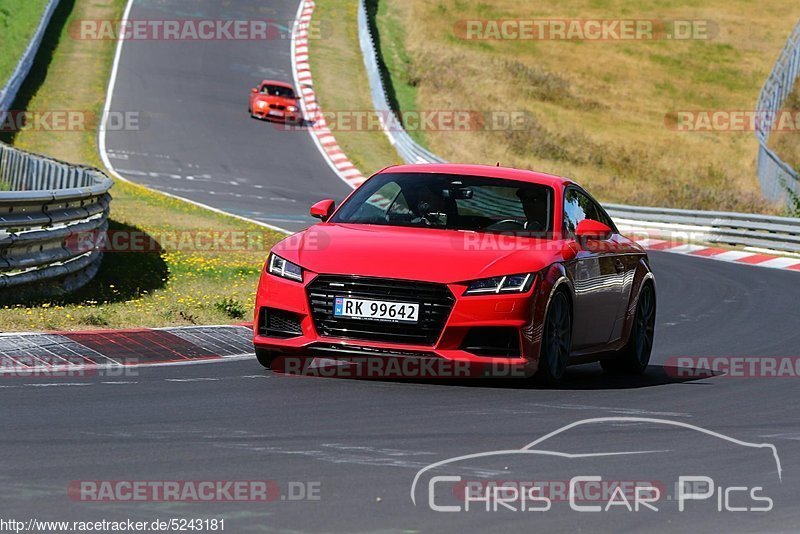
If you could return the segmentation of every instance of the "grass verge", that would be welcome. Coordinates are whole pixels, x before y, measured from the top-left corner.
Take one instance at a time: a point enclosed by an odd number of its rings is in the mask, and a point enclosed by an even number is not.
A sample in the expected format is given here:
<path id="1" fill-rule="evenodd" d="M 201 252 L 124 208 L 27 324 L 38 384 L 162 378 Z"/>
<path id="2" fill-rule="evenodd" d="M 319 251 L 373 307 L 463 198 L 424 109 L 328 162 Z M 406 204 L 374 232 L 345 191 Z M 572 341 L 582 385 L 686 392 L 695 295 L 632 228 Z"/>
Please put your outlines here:
<path id="1" fill-rule="evenodd" d="M 318 0 L 316 4 L 314 19 L 320 22 L 320 38 L 309 40 L 310 62 L 316 96 L 323 111 L 334 115 L 338 112 L 355 112 L 360 115 L 370 113 L 374 109 L 358 40 L 357 11 L 358 3 L 350 0 Z M 331 124 L 334 135 L 338 143 L 358 168 L 367 175 L 389 165 L 403 163 L 383 132 L 373 129 L 348 128 L 342 120 L 341 127 Z"/>
<path id="2" fill-rule="evenodd" d="M 0 52 L 0 87 L 4 87 L 29 43 L 37 27 L 48 0 L 0 0 Z"/>
<path id="3" fill-rule="evenodd" d="M 526 112 L 528 119 L 522 128 L 475 129 L 467 132 L 425 131 L 428 148 L 450 161 L 503 164 L 574 177 L 605 201 L 699 209 L 719 209 L 776 213 L 783 208 L 765 202 L 760 195 L 755 170 L 757 144 L 752 131 L 678 131 L 670 125 L 669 114 L 683 110 L 731 111 L 753 110 L 761 87 L 796 20 L 786 16 L 795 6 L 788 0 L 777 0 L 767 7 L 741 0 L 710 0 L 701 4 L 688 0 L 665 3 L 650 0 L 612 1 L 567 0 L 556 3 L 531 3 L 503 0 L 487 3 L 481 0 L 378 0 L 377 21 L 383 56 L 390 71 L 397 102 L 411 110 L 473 110 L 485 113 Z M 465 40 L 456 29 L 464 20 L 605 19 L 710 20 L 711 39 L 676 40 L 598 41 Z"/>
<path id="4" fill-rule="evenodd" d="M 143 253 L 125 252 L 107 253 L 97 277 L 81 291 L 62 300 L 13 303 L 14 293 L 10 290 L 3 296 L 6 302 L 0 311 L 0 327 L 3 331 L 89 329 L 227 323 L 249 320 L 257 281 L 266 251 L 281 236 L 260 226 L 209 211 L 129 183 L 117 182 L 112 191 L 112 231 L 150 237 L 165 245 L 167 239 L 175 240 L 175 245 L 164 252 Z M 18 100 L 27 110 L 82 110 L 95 117 L 100 116 L 116 42 L 77 40 L 70 37 L 68 30 L 71 20 L 118 20 L 121 16 L 126 1 L 95 2 L 62 0 L 31 74 Z M 67 132 L 24 130 L 5 140 L 25 149 L 73 162 L 101 166 L 96 147 L 96 124 L 81 131 Z M 186 240 L 212 230 L 218 233 L 231 232 L 250 240 L 250 246 L 231 251 L 230 241 L 208 251 L 197 250 L 196 241 Z"/>

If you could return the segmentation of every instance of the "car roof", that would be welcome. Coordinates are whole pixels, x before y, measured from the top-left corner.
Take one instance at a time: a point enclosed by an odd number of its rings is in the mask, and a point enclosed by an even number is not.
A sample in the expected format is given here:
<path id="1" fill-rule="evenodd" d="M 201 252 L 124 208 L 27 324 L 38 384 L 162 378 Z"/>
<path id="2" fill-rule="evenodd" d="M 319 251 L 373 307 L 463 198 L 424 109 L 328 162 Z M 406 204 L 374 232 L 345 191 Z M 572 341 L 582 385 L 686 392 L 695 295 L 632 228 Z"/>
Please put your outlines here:
<path id="1" fill-rule="evenodd" d="M 287 88 L 294 89 L 293 85 L 285 82 L 272 80 L 264 80 L 260 83 L 263 85 L 266 84 L 283 87 Z"/>
<path id="2" fill-rule="evenodd" d="M 527 170 L 496 166 L 484 165 L 443 163 L 445 164 L 420 164 L 398 165 L 385 168 L 379 173 L 415 173 L 450 174 L 496 178 L 521 181 L 547 185 L 557 189 L 576 182 L 571 179 L 554 175 Z"/>

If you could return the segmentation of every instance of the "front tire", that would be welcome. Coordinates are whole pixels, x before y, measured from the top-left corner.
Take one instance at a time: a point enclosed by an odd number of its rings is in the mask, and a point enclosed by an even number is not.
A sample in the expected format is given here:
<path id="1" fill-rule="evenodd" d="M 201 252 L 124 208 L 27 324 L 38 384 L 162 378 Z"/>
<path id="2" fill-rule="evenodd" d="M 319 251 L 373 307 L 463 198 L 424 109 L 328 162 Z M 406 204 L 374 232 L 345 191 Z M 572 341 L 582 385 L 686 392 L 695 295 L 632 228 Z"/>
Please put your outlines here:
<path id="1" fill-rule="evenodd" d="M 259 348 L 255 348 L 255 353 L 257 361 L 266 369 L 271 369 L 274 362 L 278 358 L 278 353 L 271 351 Z"/>
<path id="2" fill-rule="evenodd" d="M 553 384 L 559 381 L 565 373 L 571 349 L 572 333 L 572 320 L 569 302 L 567 296 L 561 291 L 557 291 L 552 299 L 545 318 L 542 345 L 540 352 L 539 366 L 534 378 L 540 384 Z"/>
<path id="3" fill-rule="evenodd" d="M 656 312 L 656 299 L 654 287 L 651 283 L 646 283 L 641 290 L 629 339 L 625 347 L 616 353 L 614 358 L 601 360 L 601 365 L 604 371 L 614 374 L 624 374 L 635 375 L 642 374 L 646 369 L 649 363 L 653 347 Z"/>

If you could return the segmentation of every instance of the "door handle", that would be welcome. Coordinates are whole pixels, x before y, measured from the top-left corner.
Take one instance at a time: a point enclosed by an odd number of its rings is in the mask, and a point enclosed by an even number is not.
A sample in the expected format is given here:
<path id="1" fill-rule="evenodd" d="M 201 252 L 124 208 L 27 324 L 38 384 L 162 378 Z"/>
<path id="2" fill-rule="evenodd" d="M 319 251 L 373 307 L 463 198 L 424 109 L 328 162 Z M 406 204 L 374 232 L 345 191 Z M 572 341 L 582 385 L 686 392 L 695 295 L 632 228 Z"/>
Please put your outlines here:
<path id="1" fill-rule="evenodd" d="M 617 259 L 615 263 L 615 269 L 618 274 L 622 274 L 625 270 L 625 266 L 623 262 L 621 260 Z"/>

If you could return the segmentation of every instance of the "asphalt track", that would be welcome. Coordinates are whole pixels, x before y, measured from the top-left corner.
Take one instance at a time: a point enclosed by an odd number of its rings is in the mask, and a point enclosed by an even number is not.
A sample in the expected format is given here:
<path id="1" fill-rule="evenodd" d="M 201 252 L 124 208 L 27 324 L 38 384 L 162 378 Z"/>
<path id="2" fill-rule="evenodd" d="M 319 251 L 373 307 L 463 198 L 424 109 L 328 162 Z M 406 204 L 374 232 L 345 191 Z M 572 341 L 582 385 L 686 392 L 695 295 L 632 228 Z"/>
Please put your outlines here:
<path id="1" fill-rule="evenodd" d="M 796 495 L 800 492 L 800 424 L 797 417 L 797 378 L 676 378 L 662 366 L 671 356 L 796 356 L 800 333 L 792 326 L 800 297 L 797 274 L 653 252 L 660 302 L 654 360 L 646 375 L 636 379 L 607 377 L 594 364 L 570 369 L 562 386 L 542 390 L 518 381 L 432 383 L 282 376 L 261 369 L 255 361 L 140 369 L 131 375 L 70 380 L 0 378 L 0 419 L 3 447 L 0 492 L 4 516 L 48 519 L 149 519 L 173 517 L 226 517 L 229 532 L 308 531 L 316 532 L 521 530 L 526 531 L 587 530 L 606 532 L 637 529 L 752 532 L 793 532 L 800 521 Z M 456 474 L 499 473 L 502 480 L 566 480 L 566 476 L 599 474 L 611 480 L 675 481 L 679 475 L 707 475 L 736 484 L 762 485 L 775 504 L 771 513 L 717 512 L 714 498 L 679 513 L 675 503 L 664 502 L 658 512 L 579 513 L 558 502 L 549 512 L 430 512 L 424 494 L 415 507 L 409 496 L 416 471 L 433 462 L 484 451 L 516 449 L 567 424 L 594 417 L 649 417 L 689 423 L 747 442 L 775 444 L 783 468 L 781 483 L 768 451 L 748 449 L 682 429 L 647 423 L 609 423 L 566 433 L 550 449 L 569 452 L 656 451 L 648 454 L 596 457 L 591 461 L 505 458 L 499 466 L 471 466 Z M 73 480 L 263 480 L 275 480 L 283 489 L 290 481 L 320 483 L 319 501 L 169 504 L 148 502 L 76 502 L 67 497 L 67 487 Z"/>
<path id="2" fill-rule="evenodd" d="M 227 532 L 572 531 L 614 532 L 634 530 L 675 531 L 790 532 L 800 524 L 800 432 L 796 378 L 677 378 L 665 365 L 673 356 L 796 356 L 800 340 L 797 317 L 800 288 L 798 274 L 661 253 L 651 253 L 659 291 L 659 311 L 653 365 L 642 378 L 606 377 L 595 364 L 570 369 L 561 387 L 540 390 L 520 381 L 438 382 L 371 381 L 334 378 L 285 377 L 264 370 L 254 361 L 138 369 L 124 376 L 59 379 L 0 378 L 2 444 L 0 497 L 3 518 L 66 520 L 204 518 L 225 517 Z M 326 166 L 306 132 L 286 133 L 247 118 L 246 92 L 260 78 L 291 79 L 288 41 L 206 43 L 128 43 L 124 48 L 112 110 L 140 110 L 148 119 L 140 132 L 109 132 L 108 147 L 118 172 L 151 187 L 294 230 L 309 222 L 303 215 L 311 201 L 328 196 L 340 199 L 348 190 Z M 412 504 L 411 485 L 418 471 L 433 462 L 484 451 L 517 449 L 563 426 L 594 417 L 643 417 L 688 423 L 750 443 L 774 443 L 783 469 L 781 481 L 771 455 L 685 429 L 649 422 L 615 421 L 574 429 L 548 442 L 549 449 L 577 453 L 617 452 L 638 453 L 587 459 L 511 456 L 435 473 L 512 480 L 565 481 L 569 476 L 599 474 L 607 479 L 660 481 L 667 491 L 679 475 L 709 475 L 720 484 L 762 485 L 775 504 L 772 512 L 718 512 L 716 496 L 680 513 L 674 501 L 660 503 L 660 511 L 580 513 L 557 501 L 549 512 L 478 511 L 450 513 L 430 511 L 423 487 Z M 291 481 L 319 483 L 319 500 L 222 503 L 76 502 L 66 492 L 72 480 L 256 480 L 273 479 L 284 492 Z M 131 18 L 192 16 L 238 18 L 253 16 L 261 1 L 136 1 Z M 297 5 L 287 1 L 266 3 L 269 17 L 290 20 Z"/>
<path id="3" fill-rule="evenodd" d="M 241 20 L 266 19 L 276 22 L 276 38 L 265 40 L 165 41 L 127 40 L 124 45 L 110 111 L 118 113 L 138 113 L 138 121 L 122 128 L 110 127 L 106 134 L 107 155 L 115 170 L 126 178 L 159 190 L 292 231 L 299 230 L 313 223 L 307 209 L 316 201 L 327 198 L 341 201 L 351 190 L 331 169 L 322 158 L 306 130 L 288 131 L 274 124 L 250 119 L 247 109 L 250 90 L 265 78 L 292 82 L 291 47 L 286 28 L 296 15 L 297 3 L 291 0 L 221 2 L 217 0 L 135 0 L 130 15 L 131 20 L 188 19 Z"/>

